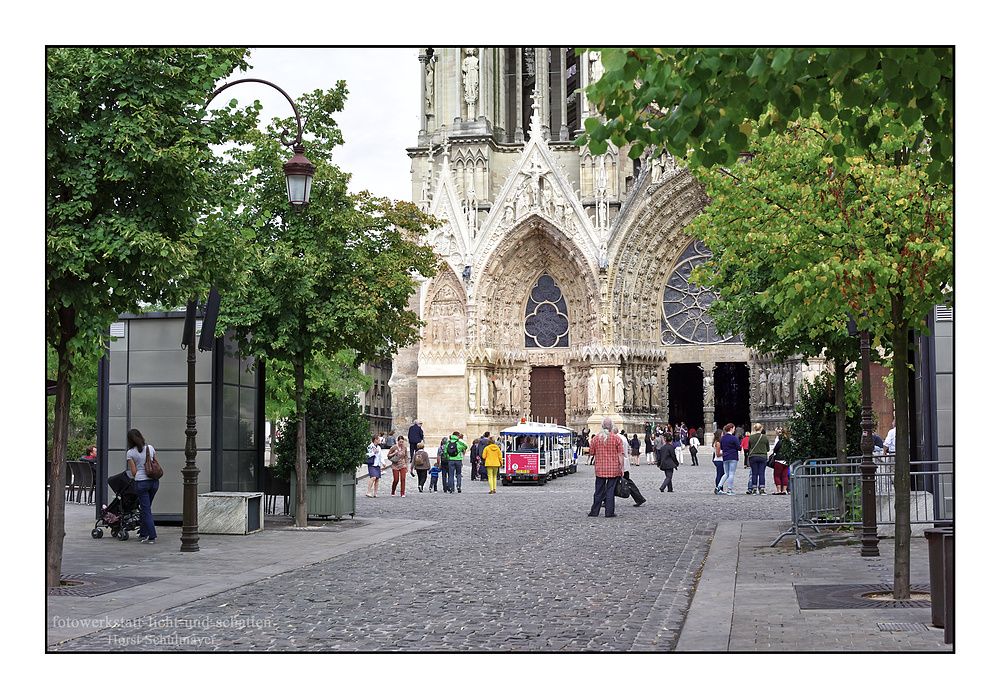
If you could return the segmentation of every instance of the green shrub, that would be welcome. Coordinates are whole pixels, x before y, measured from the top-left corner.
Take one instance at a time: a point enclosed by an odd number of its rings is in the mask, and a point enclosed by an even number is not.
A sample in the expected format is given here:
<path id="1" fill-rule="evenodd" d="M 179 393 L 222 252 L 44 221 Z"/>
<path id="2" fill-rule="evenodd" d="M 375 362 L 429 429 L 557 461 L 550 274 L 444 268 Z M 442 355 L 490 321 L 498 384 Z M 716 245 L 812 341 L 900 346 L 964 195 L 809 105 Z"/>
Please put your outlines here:
<path id="1" fill-rule="evenodd" d="M 371 441 L 369 422 L 362 413 L 356 394 L 338 396 L 325 389 L 317 389 L 306 400 L 306 454 L 308 477 L 312 480 L 322 473 L 354 473 L 359 465 L 365 461 L 367 444 Z M 294 419 L 285 419 L 280 426 L 280 436 L 275 445 L 276 460 L 274 474 L 287 479 L 295 471 L 298 422 Z"/>
<path id="2" fill-rule="evenodd" d="M 790 462 L 798 459 L 823 458 L 837 457 L 836 420 L 837 410 L 836 406 L 834 376 L 825 371 L 812 381 L 806 381 L 794 414 L 786 424 L 786 432 L 791 442 L 789 452 L 782 455 Z M 847 455 L 860 455 L 861 428 L 860 423 L 860 382 L 848 375 L 845 385 Z"/>

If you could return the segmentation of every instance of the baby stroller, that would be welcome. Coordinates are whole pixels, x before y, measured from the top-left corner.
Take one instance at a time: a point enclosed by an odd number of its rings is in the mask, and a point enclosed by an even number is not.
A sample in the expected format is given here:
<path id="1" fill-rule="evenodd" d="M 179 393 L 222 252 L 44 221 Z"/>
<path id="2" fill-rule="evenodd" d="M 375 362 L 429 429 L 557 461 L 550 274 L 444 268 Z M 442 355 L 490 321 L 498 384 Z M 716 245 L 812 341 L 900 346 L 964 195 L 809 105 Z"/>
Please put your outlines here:
<path id="1" fill-rule="evenodd" d="M 92 532 L 92 537 L 96 539 L 102 538 L 104 533 L 102 527 L 109 527 L 113 536 L 121 541 L 127 541 L 129 537 L 128 531 L 139 528 L 140 518 L 140 512 L 139 503 L 133 479 L 124 470 L 122 473 L 109 477 L 107 481 L 109 485 L 116 494 L 116 498 L 107 506 L 103 508 L 102 518 L 98 519 Z"/>

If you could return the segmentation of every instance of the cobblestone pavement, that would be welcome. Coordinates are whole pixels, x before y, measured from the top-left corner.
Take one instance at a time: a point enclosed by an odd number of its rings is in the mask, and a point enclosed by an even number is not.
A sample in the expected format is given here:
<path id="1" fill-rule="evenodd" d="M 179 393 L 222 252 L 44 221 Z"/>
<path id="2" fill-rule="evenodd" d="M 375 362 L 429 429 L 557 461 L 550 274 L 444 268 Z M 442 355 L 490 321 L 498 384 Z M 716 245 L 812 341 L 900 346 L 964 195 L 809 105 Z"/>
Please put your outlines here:
<path id="1" fill-rule="evenodd" d="M 173 607 L 128 624 L 68 640 L 50 649 L 61 651 L 133 650 L 314 651 L 535 651 L 665 651 L 674 649 L 716 526 L 721 521 L 788 520 L 789 499 L 775 496 L 716 496 L 712 491 L 714 468 L 704 455 L 698 468 L 688 462 L 675 473 L 673 494 L 658 492 L 662 474 L 651 465 L 632 467 L 632 476 L 648 501 L 642 508 L 619 498 L 616 519 L 586 517 L 594 487 L 593 467 L 581 465 L 580 471 L 540 486 L 502 486 L 491 496 L 485 482 L 468 480 L 468 465 L 464 466 L 463 493 L 418 492 L 414 478 L 408 478 L 407 498 L 389 497 L 391 478 L 383 480 L 379 499 L 364 498 L 367 480 L 358 483 L 357 516 L 363 523 L 386 518 L 431 521 L 432 525 L 306 566 Z M 337 536 L 329 532 L 285 532 L 288 537 Z"/>

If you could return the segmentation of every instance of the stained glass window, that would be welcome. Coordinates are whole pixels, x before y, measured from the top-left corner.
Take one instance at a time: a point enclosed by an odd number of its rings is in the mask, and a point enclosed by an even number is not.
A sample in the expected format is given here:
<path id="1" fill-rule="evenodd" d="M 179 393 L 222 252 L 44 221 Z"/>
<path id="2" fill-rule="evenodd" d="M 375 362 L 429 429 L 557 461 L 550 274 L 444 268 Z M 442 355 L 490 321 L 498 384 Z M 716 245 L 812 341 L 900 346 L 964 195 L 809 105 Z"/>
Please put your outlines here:
<path id="1" fill-rule="evenodd" d="M 524 327 L 526 348 L 538 348 L 569 347 L 568 337 L 569 321 L 567 313 L 567 305 L 560 289 L 550 275 L 544 273 L 539 278 L 529 297 L 525 312 Z"/>
<path id="2" fill-rule="evenodd" d="M 683 343 L 709 344 L 733 341 L 733 336 L 722 336 L 717 332 L 713 322 L 706 312 L 718 296 L 708 288 L 692 284 L 689 280 L 691 272 L 710 258 L 711 254 L 702 241 L 694 240 L 681 256 L 677 265 L 667 282 L 663 297 L 661 323 L 661 341 L 666 344 Z"/>

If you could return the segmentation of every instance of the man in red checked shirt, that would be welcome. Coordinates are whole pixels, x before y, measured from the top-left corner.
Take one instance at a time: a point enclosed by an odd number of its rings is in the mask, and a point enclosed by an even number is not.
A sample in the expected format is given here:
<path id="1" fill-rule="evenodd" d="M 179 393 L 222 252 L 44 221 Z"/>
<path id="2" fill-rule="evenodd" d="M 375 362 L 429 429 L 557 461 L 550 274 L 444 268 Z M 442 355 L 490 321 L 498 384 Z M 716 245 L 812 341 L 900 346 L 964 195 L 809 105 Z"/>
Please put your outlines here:
<path id="1" fill-rule="evenodd" d="M 624 452 L 622 441 L 617 436 L 612 434 L 613 423 L 610 418 L 605 417 L 602 423 L 602 430 L 591 439 L 590 446 L 590 453 L 594 458 L 596 482 L 593 506 L 587 516 L 595 517 L 599 516 L 601 502 L 605 503 L 605 517 L 615 517 L 615 488 L 619 478 L 623 475 Z"/>

